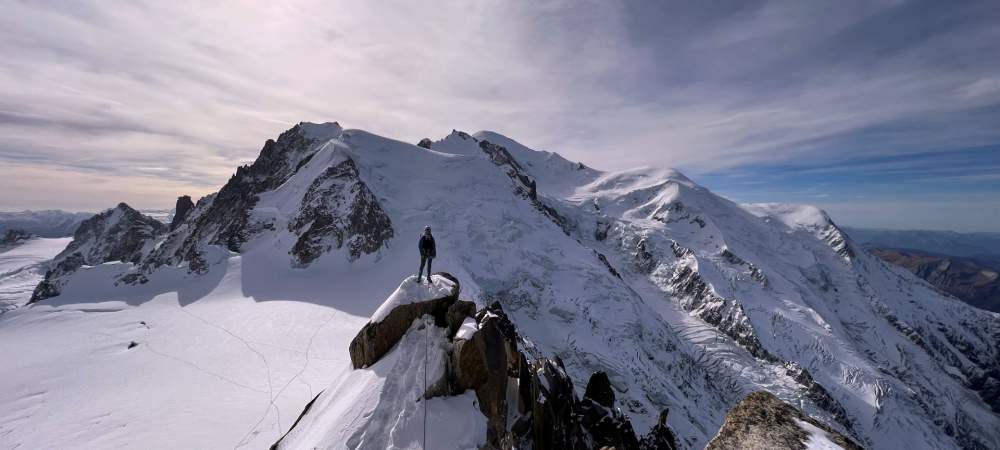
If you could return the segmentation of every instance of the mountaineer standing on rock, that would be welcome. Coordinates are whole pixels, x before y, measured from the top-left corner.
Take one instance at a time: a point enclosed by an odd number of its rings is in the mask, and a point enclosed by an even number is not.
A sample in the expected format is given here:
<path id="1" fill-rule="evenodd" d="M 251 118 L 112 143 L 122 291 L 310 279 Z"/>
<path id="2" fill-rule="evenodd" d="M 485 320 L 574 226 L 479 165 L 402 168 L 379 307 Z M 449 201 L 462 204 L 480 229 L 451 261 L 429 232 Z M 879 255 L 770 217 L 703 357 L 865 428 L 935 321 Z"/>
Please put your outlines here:
<path id="1" fill-rule="evenodd" d="M 425 226 L 424 233 L 420 238 L 418 244 L 418 248 L 421 256 L 420 267 L 418 271 L 418 283 L 420 283 L 422 278 L 425 262 L 427 267 L 427 279 L 429 283 L 432 282 L 431 277 L 431 265 L 432 261 L 436 256 L 436 248 L 434 238 L 431 232 L 431 226 Z"/>

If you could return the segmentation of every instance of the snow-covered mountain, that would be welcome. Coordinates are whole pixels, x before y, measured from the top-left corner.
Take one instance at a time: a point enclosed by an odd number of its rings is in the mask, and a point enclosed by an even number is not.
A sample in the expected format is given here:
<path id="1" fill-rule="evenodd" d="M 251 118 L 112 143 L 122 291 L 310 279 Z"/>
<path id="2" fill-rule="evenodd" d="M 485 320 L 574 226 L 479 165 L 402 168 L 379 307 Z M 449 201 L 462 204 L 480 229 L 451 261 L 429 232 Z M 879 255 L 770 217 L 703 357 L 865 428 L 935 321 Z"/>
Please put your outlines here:
<path id="1" fill-rule="evenodd" d="M 38 211 L 0 212 L 0 232 L 15 229 L 23 230 L 42 237 L 53 238 L 72 236 L 75 230 L 80 223 L 93 215 L 92 213 L 80 212 L 70 212 L 59 210 L 40 210 Z"/>
<path id="2" fill-rule="evenodd" d="M 651 168 L 606 172 L 526 147 L 500 134 L 454 132 L 443 139 L 414 145 L 333 124 L 300 124 L 265 144 L 256 162 L 240 168 L 219 192 L 200 199 L 181 221 L 163 231 L 119 206 L 99 220 L 102 232 L 78 234 L 59 261 L 84 256 L 48 278 L 59 294 L 0 316 L 0 360 L 16 362 L 0 369 L 0 410 L 20 412 L 0 413 L 0 441 L 32 448 L 79 446 L 265 448 L 287 432 L 293 419 L 322 387 L 363 376 L 388 377 L 386 373 L 357 374 L 350 364 L 348 343 L 405 276 L 417 269 L 416 240 L 425 225 L 432 225 L 439 250 L 434 266 L 461 279 L 463 295 L 481 308 L 497 301 L 538 357 L 558 357 L 578 391 L 595 372 L 606 373 L 618 405 L 640 435 L 655 427 L 664 408 L 681 448 L 703 448 L 722 426 L 727 411 L 752 391 L 766 390 L 869 449 L 1000 448 L 1000 317 L 943 296 L 902 269 L 894 268 L 860 250 L 826 214 L 813 207 L 769 204 L 739 205 L 715 195 L 674 170 Z M 359 397 L 351 406 L 372 413 L 385 386 L 407 388 L 385 378 L 382 387 Z M 109 225 L 129 215 L 129 233 Z M 13 349 L 31 348 L 27 358 Z"/>

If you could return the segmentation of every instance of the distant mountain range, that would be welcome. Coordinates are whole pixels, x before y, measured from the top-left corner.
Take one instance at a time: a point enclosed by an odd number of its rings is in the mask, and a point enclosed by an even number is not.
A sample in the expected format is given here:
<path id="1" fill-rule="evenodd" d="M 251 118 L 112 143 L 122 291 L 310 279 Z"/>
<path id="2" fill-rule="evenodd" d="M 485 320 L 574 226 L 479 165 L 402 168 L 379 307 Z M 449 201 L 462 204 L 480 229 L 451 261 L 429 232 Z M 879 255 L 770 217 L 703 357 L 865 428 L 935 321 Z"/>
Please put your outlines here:
<path id="1" fill-rule="evenodd" d="M 906 269 L 942 290 L 959 298 L 974 306 L 991 311 L 1000 312 L 1000 256 L 993 259 L 939 255 L 915 250 L 872 248 L 868 250 L 874 255 L 886 261 Z"/>
<path id="2" fill-rule="evenodd" d="M 10 230 L 20 230 L 43 237 L 62 237 L 71 236 L 81 222 L 93 216 L 93 213 L 83 212 L 70 212 L 59 210 L 41 210 L 37 211 L 0 212 L 0 233 Z"/>
<path id="3" fill-rule="evenodd" d="M 8 212 L 0 211 L 0 235 L 9 230 L 21 230 L 37 236 L 49 238 L 66 237 L 72 236 L 81 223 L 95 214 L 91 212 L 72 212 L 60 210 L 24 210 L 26 211 Z M 169 223 L 173 216 L 173 210 L 140 210 L 146 215 L 164 223 Z"/>
<path id="4" fill-rule="evenodd" d="M 991 255 L 1000 257 L 1000 233 L 994 232 L 962 233 L 951 231 L 919 230 L 897 230 L 844 227 L 846 231 L 856 243 L 866 247 L 873 247 L 918 250 L 928 253 L 943 255 L 966 257 Z"/>
<path id="5" fill-rule="evenodd" d="M 976 307 L 1000 313 L 1000 237 L 1000 233 L 961 233 L 950 231 L 866 229 L 859 228 L 845 228 L 850 236 L 863 247 L 879 258 L 909 271 L 938 288 Z"/>

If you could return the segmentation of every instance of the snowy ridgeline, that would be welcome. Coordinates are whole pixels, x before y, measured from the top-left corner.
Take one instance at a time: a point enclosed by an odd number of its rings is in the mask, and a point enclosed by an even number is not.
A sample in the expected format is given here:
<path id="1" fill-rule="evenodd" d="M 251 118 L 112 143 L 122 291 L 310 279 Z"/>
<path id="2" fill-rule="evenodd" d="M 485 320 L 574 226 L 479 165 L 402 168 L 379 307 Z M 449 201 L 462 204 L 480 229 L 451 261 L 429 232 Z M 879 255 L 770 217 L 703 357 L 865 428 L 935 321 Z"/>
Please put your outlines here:
<path id="1" fill-rule="evenodd" d="M 0 372 L 0 442 L 24 448 L 114 447 L 265 448 L 287 432 L 303 407 L 326 386 L 359 387 L 350 403 L 329 402 L 363 415 L 376 410 L 378 399 L 390 389 L 407 390 L 387 364 L 361 372 L 351 370 L 349 343 L 404 277 L 417 271 L 416 240 L 425 225 L 433 225 L 439 254 L 433 265 L 462 279 L 462 294 L 481 308 L 497 301 L 539 356 L 559 357 L 579 393 L 592 373 L 605 372 L 621 409 L 641 436 L 658 425 L 658 413 L 667 408 L 681 448 L 703 448 L 723 425 L 727 411 L 753 391 L 768 391 L 826 426 L 870 449 L 1000 448 L 1000 318 L 943 296 L 923 282 L 866 254 L 822 210 L 794 205 L 738 205 L 717 196 L 675 171 L 649 168 L 606 173 L 546 152 L 534 151 L 494 132 L 454 133 L 418 146 L 331 124 L 302 123 L 265 144 L 254 164 L 241 167 L 220 191 L 185 207 L 167 226 L 123 205 L 101 214 L 55 261 L 34 305 L 5 313 L 0 322 Z M 352 422 L 351 436 L 366 434 L 360 422 Z M 412 354 L 385 359 L 403 364 Z M 414 426 L 400 417 L 400 431 Z M 458 395 L 440 402 L 466 402 Z"/>

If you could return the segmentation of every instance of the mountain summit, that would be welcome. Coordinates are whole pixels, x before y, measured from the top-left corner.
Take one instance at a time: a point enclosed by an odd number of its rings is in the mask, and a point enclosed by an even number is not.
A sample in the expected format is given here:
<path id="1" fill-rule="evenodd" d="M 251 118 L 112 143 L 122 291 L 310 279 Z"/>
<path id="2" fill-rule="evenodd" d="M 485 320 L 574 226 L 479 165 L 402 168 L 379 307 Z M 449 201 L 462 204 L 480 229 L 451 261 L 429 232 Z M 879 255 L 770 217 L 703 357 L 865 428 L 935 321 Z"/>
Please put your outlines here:
<path id="1" fill-rule="evenodd" d="M 863 252 L 824 212 L 814 207 L 777 204 L 742 205 L 723 199 L 674 170 L 649 168 L 608 172 L 529 148 L 495 132 L 454 132 L 440 140 L 410 144 L 334 124 L 301 123 L 264 144 L 256 161 L 240 168 L 218 192 L 198 200 L 177 224 L 156 226 L 119 205 L 75 237 L 66 270 L 53 270 L 41 301 L 0 317 L 0 340 L 13 343 L 59 341 L 61 335 L 97 328 L 106 336 L 77 342 L 68 349 L 44 349 L 13 371 L 0 370 L 5 390 L 29 407 L 39 403 L 24 386 L 55 377 L 58 358 L 91 356 L 79 367 L 80 378 L 61 384 L 46 380 L 49 408 L 66 408 L 86 390 L 102 385 L 103 400 L 76 412 L 96 416 L 116 407 L 132 431 L 118 436 L 109 424 L 86 428 L 102 446 L 127 445 L 142 436 L 192 436 L 174 446 L 264 448 L 289 431 L 291 420 L 323 385 L 357 376 L 382 377 L 383 389 L 410 389 L 378 367 L 354 369 L 349 344 L 403 276 L 417 270 L 416 240 L 424 226 L 433 225 L 439 251 L 434 266 L 462 279 L 462 295 L 481 309 L 497 303 L 518 331 L 520 351 L 534 359 L 556 358 L 579 398 L 592 374 L 602 373 L 616 406 L 638 436 L 670 425 L 681 448 L 704 448 L 723 425 L 727 411 L 752 392 L 765 391 L 790 404 L 831 432 L 871 449 L 1000 449 L 1000 316 L 972 308 Z M 148 384 L 174 394 L 156 413 L 177 419 L 148 418 L 125 402 Z M 351 400 L 360 417 L 377 412 L 378 423 L 387 423 L 377 390 Z M 30 448 L 59 447 L 60 442 L 15 428 L 4 438 Z M 143 373 L 147 380 L 115 387 L 100 378 L 113 373 Z M 488 418 L 470 406 L 463 420 L 486 431 Z M 397 344 L 418 347 L 413 334 Z M 34 428 L 66 422 L 59 416 Z M 215 426 L 222 414 L 232 426 Z"/>

